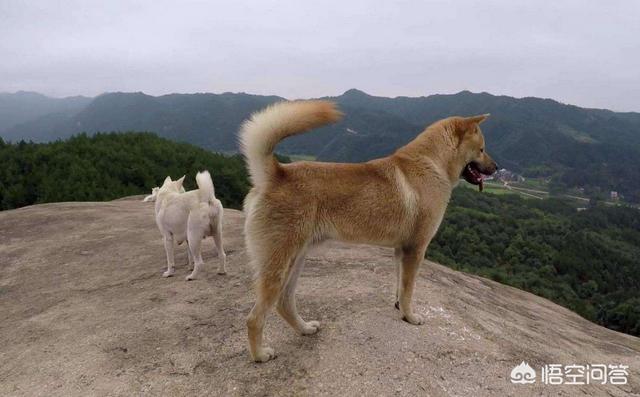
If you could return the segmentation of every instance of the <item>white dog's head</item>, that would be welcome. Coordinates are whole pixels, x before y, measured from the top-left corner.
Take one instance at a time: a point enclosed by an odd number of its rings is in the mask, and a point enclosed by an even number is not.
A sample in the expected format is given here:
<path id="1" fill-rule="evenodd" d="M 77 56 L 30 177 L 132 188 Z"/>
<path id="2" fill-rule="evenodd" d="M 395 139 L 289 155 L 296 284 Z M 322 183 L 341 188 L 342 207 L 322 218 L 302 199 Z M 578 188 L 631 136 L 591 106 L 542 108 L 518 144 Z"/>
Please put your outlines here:
<path id="1" fill-rule="evenodd" d="M 184 182 L 185 177 L 184 175 L 176 181 L 172 181 L 170 176 L 167 176 L 164 181 L 162 186 L 160 187 L 159 192 L 176 192 L 181 193 L 185 191 L 183 186 L 183 182 Z"/>

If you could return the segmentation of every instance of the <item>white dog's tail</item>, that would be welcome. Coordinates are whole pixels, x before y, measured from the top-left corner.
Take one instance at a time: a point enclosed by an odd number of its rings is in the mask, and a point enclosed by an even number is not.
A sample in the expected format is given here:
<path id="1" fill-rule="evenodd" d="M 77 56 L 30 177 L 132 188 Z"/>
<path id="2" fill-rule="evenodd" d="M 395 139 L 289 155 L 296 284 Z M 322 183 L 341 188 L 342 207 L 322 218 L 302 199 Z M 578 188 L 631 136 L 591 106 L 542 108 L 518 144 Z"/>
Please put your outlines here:
<path id="1" fill-rule="evenodd" d="M 209 172 L 205 170 L 206 171 L 200 172 L 196 175 L 196 181 L 198 188 L 199 192 L 199 196 L 200 202 L 212 202 L 215 198 L 215 192 L 213 182 Z"/>
<path id="2" fill-rule="evenodd" d="M 273 154 L 274 149 L 278 142 L 289 136 L 300 134 L 309 130 L 337 121 L 342 117 L 342 113 L 338 110 L 333 102 L 315 100 L 313 101 L 286 101 L 274 104 L 259 112 L 254 114 L 242 125 L 239 135 L 241 151 L 245 157 L 253 186 L 260 187 L 267 183 L 275 173 L 279 164 Z"/>

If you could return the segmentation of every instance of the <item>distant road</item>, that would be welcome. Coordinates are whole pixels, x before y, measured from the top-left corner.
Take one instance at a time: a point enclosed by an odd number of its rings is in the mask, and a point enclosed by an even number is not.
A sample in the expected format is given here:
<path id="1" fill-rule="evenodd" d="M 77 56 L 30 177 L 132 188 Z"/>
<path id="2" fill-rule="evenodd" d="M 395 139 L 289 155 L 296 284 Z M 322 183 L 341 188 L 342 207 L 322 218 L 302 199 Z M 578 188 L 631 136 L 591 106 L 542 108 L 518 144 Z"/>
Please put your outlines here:
<path id="1" fill-rule="evenodd" d="M 495 188 L 504 188 L 510 190 L 518 191 L 518 193 L 531 197 L 534 197 L 540 199 L 544 198 L 531 193 L 541 194 L 545 196 L 549 196 L 549 192 L 544 191 L 535 189 L 525 188 L 512 186 L 507 183 L 502 184 L 494 183 L 487 183 L 488 186 Z M 591 199 L 583 197 L 567 194 L 561 194 L 562 197 L 573 199 L 588 203 Z M 615 205 L 620 205 L 620 203 L 613 202 L 609 201 L 601 201 L 606 205 L 612 206 Z M 640 206 L 628 204 L 633 207 L 640 209 Z"/>
<path id="2" fill-rule="evenodd" d="M 521 194 L 526 196 L 533 197 L 538 199 L 542 199 L 544 198 L 531 193 L 536 193 L 546 195 L 548 195 L 548 192 L 533 189 L 521 188 L 512 186 L 507 183 L 502 184 L 491 183 L 487 183 L 488 186 L 496 188 L 500 188 L 517 191 Z"/>

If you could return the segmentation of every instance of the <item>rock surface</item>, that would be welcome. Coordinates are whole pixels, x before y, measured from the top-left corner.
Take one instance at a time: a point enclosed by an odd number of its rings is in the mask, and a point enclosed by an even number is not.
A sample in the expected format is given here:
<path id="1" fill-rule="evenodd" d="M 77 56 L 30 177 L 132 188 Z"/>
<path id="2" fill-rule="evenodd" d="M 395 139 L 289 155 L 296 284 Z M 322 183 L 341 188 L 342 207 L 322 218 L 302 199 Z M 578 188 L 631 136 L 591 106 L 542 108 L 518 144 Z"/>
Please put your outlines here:
<path id="1" fill-rule="evenodd" d="M 417 283 L 416 308 L 426 317 L 426 324 L 418 327 L 404 323 L 394 308 L 394 271 L 390 249 L 329 243 L 310 253 L 298 290 L 298 305 L 304 318 L 322 321 L 319 334 L 305 337 L 297 335 L 274 313 L 269 317 L 265 337 L 279 357 L 265 364 L 251 363 L 246 347 L 245 318 L 252 305 L 251 274 L 243 247 L 243 213 L 227 209 L 225 216 L 224 240 L 228 257 L 228 275 L 215 274 L 216 257 L 211 238 L 204 243 L 205 270 L 200 279 L 188 283 L 185 246 L 176 248 L 177 277 L 161 278 L 166 263 L 162 242 L 153 219 L 153 203 L 141 203 L 138 197 L 104 203 L 66 203 L 39 205 L 0 213 L 0 395 L 174 395 L 412 395 L 453 396 L 600 395 L 621 396 L 640 395 L 640 339 L 600 327 L 557 305 L 534 295 L 425 261 Z M 541 385 L 540 366 L 552 364 L 621 364 L 629 366 L 628 385 Z M 523 385 L 510 383 L 510 370 L 524 360 L 539 373 L 535 384 Z"/>

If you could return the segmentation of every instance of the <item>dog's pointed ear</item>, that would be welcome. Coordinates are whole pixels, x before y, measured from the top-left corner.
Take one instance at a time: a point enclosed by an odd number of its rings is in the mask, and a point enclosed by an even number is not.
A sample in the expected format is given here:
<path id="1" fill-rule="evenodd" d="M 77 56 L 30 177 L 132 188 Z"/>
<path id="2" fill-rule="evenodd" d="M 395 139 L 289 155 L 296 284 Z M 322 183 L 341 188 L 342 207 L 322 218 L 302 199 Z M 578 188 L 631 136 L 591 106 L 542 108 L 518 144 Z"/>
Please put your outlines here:
<path id="1" fill-rule="evenodd" d="M 164 181 L 162 185 L 163 187 L 166 186 L 172 182 L 172 181 L 170 176 L 167 176 Z"/>
<path id="2" fill-rule="evenodd" d="M 183 175 L 182 177 L 175 181 L 176 185 L 180 187 L 183 186 L 184 178 L 185 180 L 186 175 Z"/>
<path id="3" fill-rule="evenodd" d="M 488 118 L 490 114 L 484 114 L 475 116 L 458 118 L 455 126 L 455 130 L 456 134 L 461 142 L 466 134 L 477 131 L 476 125 L 478 125 Z"/>
<path id="4" fill-rule="evenodd" d="M 466 118 L 466 121 L 470 124 L 475 123 L 480 124 L 487 119 L 490 115 L 491 114 L 487 113 L 486 114 L 469 117 Z"/>

